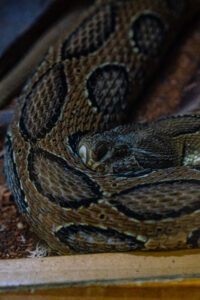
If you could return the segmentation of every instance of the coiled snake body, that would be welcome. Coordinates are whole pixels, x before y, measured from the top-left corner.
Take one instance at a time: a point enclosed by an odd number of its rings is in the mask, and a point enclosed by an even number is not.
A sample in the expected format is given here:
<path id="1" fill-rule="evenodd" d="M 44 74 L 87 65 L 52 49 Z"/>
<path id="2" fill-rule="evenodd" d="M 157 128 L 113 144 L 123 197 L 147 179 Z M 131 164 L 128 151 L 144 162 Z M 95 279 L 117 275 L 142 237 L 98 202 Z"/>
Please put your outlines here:
<path id="1" fill-rule="evenodd" d="M 188 115 L 163 119 L 147 124 L 134 124 L 112 128 L 125 122 L 132 104 L 136 101 L 168 48 L 185 22 L 200 10 L 200 1 L 142 0 L 100 0 L 95 3 L 76 25 L 73 31 L 49 50 L 32 77 L 22 91 L 15 116 L 7 135 L 5 145 L 5 170 L 7 181 L 21 212 L 25 214 L 28 220 L 38 235 L 60 254 L 75 253 L 160 249 L 189 248 L 199 246 L 200 228 L 200 115 Z"/>

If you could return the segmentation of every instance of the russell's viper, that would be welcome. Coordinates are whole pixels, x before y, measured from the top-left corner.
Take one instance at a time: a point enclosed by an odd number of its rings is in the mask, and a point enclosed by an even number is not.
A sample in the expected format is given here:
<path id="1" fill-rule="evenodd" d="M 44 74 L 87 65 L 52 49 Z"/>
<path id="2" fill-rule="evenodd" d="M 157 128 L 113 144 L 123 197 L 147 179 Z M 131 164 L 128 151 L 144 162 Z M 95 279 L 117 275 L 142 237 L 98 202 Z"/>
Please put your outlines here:
<path id="1" fill-rule="evenodd" d="M 46 241 L 51 248 L 61 254 L 163 249 L 192 248 L 199 247 L 200 229 L 200 115 L 173 116 L 149 123 L 124 125 L 128 119 L 130 109 L 138 99 L 177 35 L 200 10 L 200 0 L 97 0 L 88 10 L 77 19 L 71 31 L 63 38 L 50 48 L 21 92 L 14 118 L 6 136 L 5 147 L 5 172 L 8 184 L 19 208 L 40 238 Z"/>

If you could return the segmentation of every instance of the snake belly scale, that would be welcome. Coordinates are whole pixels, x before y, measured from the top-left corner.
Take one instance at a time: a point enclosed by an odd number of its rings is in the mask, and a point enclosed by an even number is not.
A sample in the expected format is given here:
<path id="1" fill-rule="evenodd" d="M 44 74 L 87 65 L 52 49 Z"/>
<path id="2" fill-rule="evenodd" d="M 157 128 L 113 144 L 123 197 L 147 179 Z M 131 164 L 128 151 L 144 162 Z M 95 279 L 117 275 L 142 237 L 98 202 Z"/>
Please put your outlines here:
<path id="1" fill-rule="evenodd" d="M 200 10 L 200 1 L 142 0 L 99 0 L 94 3 L 75 25 L 71 33 L 55 45 L 51 47 L 21 92 L 14 119 L 7 134 L 5 144 L 5 172 L 8 184 L 13 194 L 20 211 L 24 214 L 38 236 L 47 242 L 51 248 L 61 254 L 163 249 L 188 248 L 199 247 L 200 229 L 200 178 L 199 157 L 200 135 L 200 115 L 191 115 L 162 119 L 150 124 L 135 124 L 118 127 L 107 133 L 115 143 L 115 134 L 124 135 L 131 131 L 130 140 L 137 144 L 133 148 L 137 150 L 130 168 L 125 163 L 118 170 L 115 163 L 111 162 L 109 170 L 96 170 L 97 165 L 88 145 L 94 142 L 96 132 L 106 131 L 125 122 L 129 111 L 144 89 L 147 82 L 157 68 L 163 56 L 180 31 L 190 18 Z M 105 156 L 105 151 L 101 149 L 101 158 Z M 166 143 L 161 137 L 166 136 Z"/>

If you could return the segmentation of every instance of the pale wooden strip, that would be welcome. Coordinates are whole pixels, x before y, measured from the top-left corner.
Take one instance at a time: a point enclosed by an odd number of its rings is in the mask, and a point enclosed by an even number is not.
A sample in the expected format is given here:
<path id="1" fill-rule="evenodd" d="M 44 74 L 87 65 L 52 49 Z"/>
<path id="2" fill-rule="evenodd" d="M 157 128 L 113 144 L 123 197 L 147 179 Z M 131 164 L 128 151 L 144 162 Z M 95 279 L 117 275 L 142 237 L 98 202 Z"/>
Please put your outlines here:
<path id="1" fill-rule="evenodd" d="M 200 255 L 198 251 L 187 252 L 175 252 L 167 254 L 165 252 L 159 253 L 152 253 L 144 255 L 138 254 L 108 254 L 80 255 L 29 259 L 3 260 L 0 261 L 0 289 L 12 287 L 11 288 L 44 285 L 67 285 L 71 286 L 77 284 L 80 286 L 86 284 L 104 283 L 108 284 L 114 282 L 124 283 L 133 282 L 139 280 L 143 280 L 152 281 L 161 279 L 196 278 L 200 278 Z"/>

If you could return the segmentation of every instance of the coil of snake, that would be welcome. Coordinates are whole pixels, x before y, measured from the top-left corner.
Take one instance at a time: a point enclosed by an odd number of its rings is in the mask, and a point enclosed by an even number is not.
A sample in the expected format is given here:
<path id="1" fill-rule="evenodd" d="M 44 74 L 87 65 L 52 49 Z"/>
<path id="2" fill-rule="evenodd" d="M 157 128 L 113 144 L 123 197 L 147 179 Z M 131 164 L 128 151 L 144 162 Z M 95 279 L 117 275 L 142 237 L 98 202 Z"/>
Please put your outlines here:
<path id="1" fill-rule="evenodd" d="M 196 114 L 162 119 L 151 123 L 125 125 L 130 107 L 138 98 L 169 46 L 173 41 L 184 24 L 200 10 L 200 1 L 145 0 L 97 0 L 78 21 L 71 33 L 49 50 L 33 75 L 24 88 L 19 98 L 19 104 L 5 141 L 5 172 L 8 184 L 19 208 L 38 235 L 60 254 L 106 252 L 161 249 L 190 248 L 199 247 L 200 229 L 200 116 Z"/>

